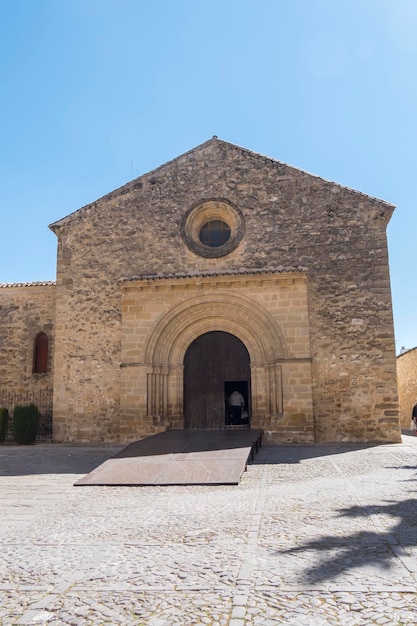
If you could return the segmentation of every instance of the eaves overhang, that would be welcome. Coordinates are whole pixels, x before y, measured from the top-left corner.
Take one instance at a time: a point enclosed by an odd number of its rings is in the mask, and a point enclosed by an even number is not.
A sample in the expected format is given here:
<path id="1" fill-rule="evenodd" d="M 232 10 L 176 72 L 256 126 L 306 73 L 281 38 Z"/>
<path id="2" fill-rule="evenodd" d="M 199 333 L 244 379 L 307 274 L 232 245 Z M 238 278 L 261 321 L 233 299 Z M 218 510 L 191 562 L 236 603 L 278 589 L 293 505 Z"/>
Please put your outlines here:
<path id="1" fill-rule="evenodd" d="M 5 288 L 28 287 L 51 286 L 56 286 L 56 281 L 35 281 L 31 282 L 27 282 L 5 283 L 0 283 L 0 288 Z"/>
<path id="2" fill-rule="evenodd" d="M 277 275 L 281 276 L 298 274 L 303 275 L 307 275 L 307 268 L 302 266 L 281 266 L 260 268 L 245 268 L 221 270 L 198 272 L 164 273 L 135 275 L 130 277 L 124 277 L 120 279 L 120 283 L 144 282 L 148 283 L 166 281 L 173 281 L 196 280 L 242 277 L 269 277 L 273 275 Z"/>

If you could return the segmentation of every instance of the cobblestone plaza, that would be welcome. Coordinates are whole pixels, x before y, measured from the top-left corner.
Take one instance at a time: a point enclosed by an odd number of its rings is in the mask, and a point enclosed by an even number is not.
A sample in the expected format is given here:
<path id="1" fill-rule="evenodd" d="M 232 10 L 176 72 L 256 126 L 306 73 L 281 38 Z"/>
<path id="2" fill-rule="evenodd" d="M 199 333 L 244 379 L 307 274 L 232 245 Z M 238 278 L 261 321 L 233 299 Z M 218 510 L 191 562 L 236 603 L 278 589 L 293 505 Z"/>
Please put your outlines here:
<path id="1" fill-rule="evenodd" d="M 304 626 L 384 624 L 393 625 L 415 624 L 417 611 L 417 468 L 417 437 L 403 435 L 403 444 L 372 446 L 348 444 L 265 446 L 249 465 L 238 486 L 118 487 L 73 487 L 74 482 L 121 449 L 117 446 L 45 444 L 26 446 L 4 445 L 0 447 L 1 539 L 0 580 L 0 624 L 99 625 L 128 624 L 158 626 L 184 625 L 241 626 L 270 626 L 282 624 Z"/>

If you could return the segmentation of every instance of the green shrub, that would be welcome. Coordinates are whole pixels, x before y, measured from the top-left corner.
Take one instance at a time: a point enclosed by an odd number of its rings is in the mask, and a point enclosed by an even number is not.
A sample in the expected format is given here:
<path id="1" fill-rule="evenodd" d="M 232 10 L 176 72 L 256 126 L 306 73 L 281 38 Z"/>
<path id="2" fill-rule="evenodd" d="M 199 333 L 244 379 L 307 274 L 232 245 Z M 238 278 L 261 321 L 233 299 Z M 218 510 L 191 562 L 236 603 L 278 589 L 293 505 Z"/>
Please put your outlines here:
<path id="1" fill-rule="evenodd" d="M 7 408 L 0 408 L 0 444 L 4 443 L 7 433 L 8 428 L 9 412 Z"/>
<path id="2" fill-rule="evenodd" d="M 33 404 L 25 406 L 15 405 L 13 413 L 13 439 L 18 444 L 30 444 L 35 442 L 38 430 L 39 416 L 39 412 L 37 406 Z"/>

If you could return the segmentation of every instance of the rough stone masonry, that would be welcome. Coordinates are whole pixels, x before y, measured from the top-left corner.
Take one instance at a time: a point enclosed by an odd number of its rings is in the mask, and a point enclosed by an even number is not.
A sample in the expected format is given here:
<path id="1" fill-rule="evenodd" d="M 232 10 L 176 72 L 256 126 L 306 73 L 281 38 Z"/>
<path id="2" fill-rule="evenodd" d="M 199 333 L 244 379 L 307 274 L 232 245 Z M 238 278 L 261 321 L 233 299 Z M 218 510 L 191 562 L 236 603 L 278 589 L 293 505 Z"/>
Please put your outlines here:
<path id="1" fill-rule="evenodd" d="M 265 429 L 265 442 L 400 441 L 393 324 L 386 231 L 394 206 L 214 137 L 208 141 L 49 226 L 58 237 L 57 284 L 6 285 L 0 291 L 0 389 L 53 385 L 53 436 L 56 441 L 125 443 L 170 428 L 227 428 L 227 388 L 233 382 L 240 384 L 246 395 L 250 426 Z M 34 342 L 39 332 L 45 332 L 49 338 L 48 372 L 33 372 Z M 203 336 L 218 341 L 216 350 L 197 351 Z M 184 367 L 193 349 L 203 371 Z"/>

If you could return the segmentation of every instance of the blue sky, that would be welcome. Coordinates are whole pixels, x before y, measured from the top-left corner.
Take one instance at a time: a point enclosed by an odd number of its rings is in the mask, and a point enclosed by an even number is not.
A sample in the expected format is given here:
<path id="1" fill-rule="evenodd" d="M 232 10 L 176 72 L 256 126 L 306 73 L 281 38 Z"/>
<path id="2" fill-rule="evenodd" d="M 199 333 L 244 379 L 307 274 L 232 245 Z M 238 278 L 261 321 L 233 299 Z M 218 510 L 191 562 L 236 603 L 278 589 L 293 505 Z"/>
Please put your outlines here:
<path id="1" fill-rule="evenodd" d="M 417 0 L 149 0 L 0 0 L 0 76 L 1 80 L 0 217 L 2 244 L 0 283 L 55 279 L 56 238 L 46 226 L 140 175 L 215 136 L 392 203 L 398 206 L 388 228 L 389 251 L 397 351 L 417 346 L 416 234 L 417 60 Z"/>

